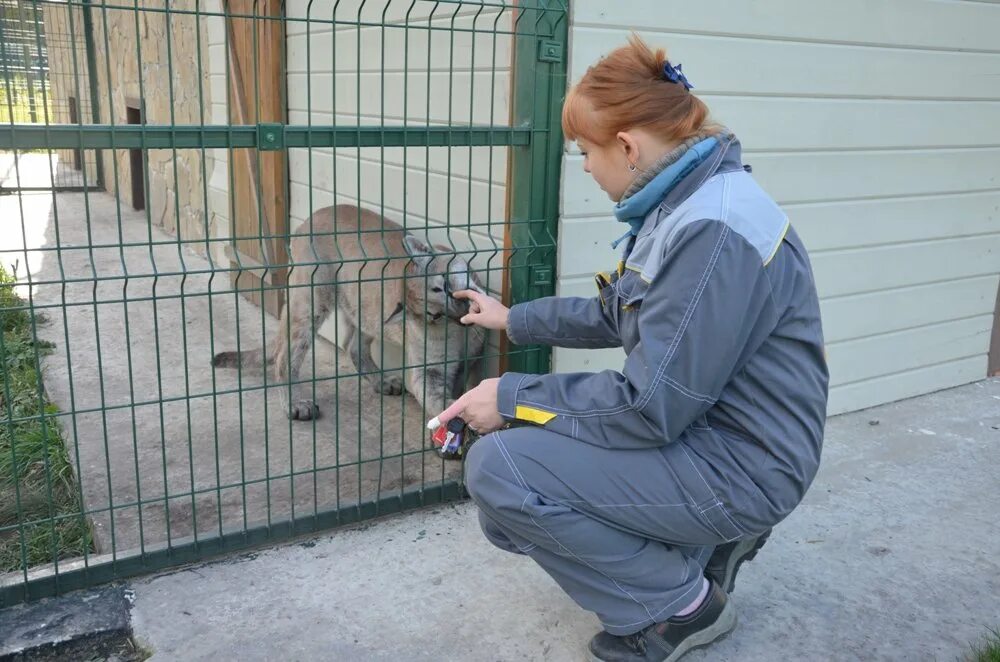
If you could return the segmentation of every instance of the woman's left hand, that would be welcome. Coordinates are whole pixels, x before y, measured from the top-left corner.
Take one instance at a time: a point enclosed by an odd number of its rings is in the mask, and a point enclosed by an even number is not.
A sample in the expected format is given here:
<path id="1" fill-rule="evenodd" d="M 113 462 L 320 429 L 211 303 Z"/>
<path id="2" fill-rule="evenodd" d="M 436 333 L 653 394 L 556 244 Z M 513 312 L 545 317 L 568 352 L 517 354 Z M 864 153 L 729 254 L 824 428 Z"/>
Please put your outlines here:
<path id="1" fill-rule="evenodd" d="M 503 426 L 504 420 L 498 411 L 497 405 L 498 377 L 484 380 L 478 385 L 458 398 L 453 404 L 437 416 L 442 425 L 446 425 L 448 421 L 457 416 L 461 416 L 472 430 L 482 435 L 498 430 Z"/>

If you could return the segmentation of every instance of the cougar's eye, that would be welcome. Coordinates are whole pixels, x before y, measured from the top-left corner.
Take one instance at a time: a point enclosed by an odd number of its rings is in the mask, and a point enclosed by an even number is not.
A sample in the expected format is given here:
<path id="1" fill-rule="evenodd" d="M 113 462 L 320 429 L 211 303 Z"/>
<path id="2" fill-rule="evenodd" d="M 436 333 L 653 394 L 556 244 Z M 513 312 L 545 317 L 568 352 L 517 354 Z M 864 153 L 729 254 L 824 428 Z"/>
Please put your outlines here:
<path id="1" fill-rule="evenodd" d="M 432 292 L 436 293 L 440 293 L 444 291 L 443 290 L 441 287 L 434 287 L 433 289 L 432 287 Z"/>

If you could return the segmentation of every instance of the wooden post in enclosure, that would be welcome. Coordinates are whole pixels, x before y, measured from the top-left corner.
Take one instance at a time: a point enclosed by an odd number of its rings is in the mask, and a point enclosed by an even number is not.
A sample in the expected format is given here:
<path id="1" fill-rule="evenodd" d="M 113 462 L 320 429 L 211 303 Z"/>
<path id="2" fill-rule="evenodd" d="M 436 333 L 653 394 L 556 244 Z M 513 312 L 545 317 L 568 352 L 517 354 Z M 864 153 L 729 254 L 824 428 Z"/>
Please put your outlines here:
<path id="1" fill-rule="evenodd" d="M 286 283 L 287 188 L 287 156 L 285 150 L 265 151 L 249 148 L 231 149 L 232 184 L 231 209 L 233 243 L 227 250 L 233 267 L 243 270 L 230 272 L 231 282 L 243 295 L 275 316 L 279 316 L 283 302 L 282 286 Z M 284 80 L 284 23 L 279 20 L 267 20 L 266 16 L 280 17 L 283 11 L 281 0 L 227 0 L 225 4 L 227 13 L 228 53 L 230 61 L 229 92 L 229 114 L 231 125 L 285 123 Z"/>

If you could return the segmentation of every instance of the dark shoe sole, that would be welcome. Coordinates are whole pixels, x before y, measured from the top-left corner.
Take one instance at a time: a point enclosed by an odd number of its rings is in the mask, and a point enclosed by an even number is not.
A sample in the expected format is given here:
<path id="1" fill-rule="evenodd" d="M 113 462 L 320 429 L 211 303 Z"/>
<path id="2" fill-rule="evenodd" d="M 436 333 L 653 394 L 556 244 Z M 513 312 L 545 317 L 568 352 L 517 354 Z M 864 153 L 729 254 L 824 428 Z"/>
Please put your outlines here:
<path id="1" fill-rule="evenodd" d="M 727 594 L 731 594 L 734 589 L 736 576 L 743 563 L 753 560 L 766 542 L 770 535 L 770 531 L 758 537 L 740 540 L 734 550 L 729 556 L 726 566 L 724 576 L 720 577 L 706 573 L 724 589 Z"/>
<path id="2" fill-rule="evenodd" d="M 680 642 L 677 647 L 668 657 L 663 659 L 662 662 L 674 662 L 692 650 L 705 647 L 716 642 L 724 639 L 734 630 L 738 623 L 736 608 L 730 599 L 714 623 L 708 627 L 692 634 Z M 593 654 L 588 648 L 587 653 L 589 662 L 605 662 Z"/>

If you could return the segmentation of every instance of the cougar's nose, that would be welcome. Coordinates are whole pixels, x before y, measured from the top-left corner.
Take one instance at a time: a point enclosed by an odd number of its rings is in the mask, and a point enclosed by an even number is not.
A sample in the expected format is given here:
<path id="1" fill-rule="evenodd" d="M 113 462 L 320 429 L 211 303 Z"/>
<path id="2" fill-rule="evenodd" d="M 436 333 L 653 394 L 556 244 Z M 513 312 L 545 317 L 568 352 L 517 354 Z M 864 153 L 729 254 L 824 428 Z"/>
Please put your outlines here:
<path id="1" fill-rule="evenodd" d="M 460 316 L 463 316 L 469 312 L 470 308 L 470 304 L 468 300 L 455 298 L 449 295 L 449 304 L 457 311 Z"/>

